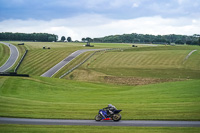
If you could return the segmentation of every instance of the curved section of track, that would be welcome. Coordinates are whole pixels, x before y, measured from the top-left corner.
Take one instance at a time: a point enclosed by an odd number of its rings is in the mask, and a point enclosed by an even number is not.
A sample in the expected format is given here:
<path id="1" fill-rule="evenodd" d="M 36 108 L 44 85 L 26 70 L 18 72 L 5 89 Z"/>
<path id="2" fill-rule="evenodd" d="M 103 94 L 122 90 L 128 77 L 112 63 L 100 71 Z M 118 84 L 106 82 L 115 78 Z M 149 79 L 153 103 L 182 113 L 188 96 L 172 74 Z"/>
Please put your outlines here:
<path id="1" fill-rule="evenodd" d="M 16 46 L 13 45 L 8 43 L 0 42 L 1 43 L 8 46 L 10 50 L 10 56 L 6 63 L 1 66 L 0 68 L 0 72 L 5 72 L 14 65 L 17 60 L 19 56 L 19 52 Z"/>
<path id="2" fill-rule="evenodd" d="M 51 77 L 66 65 L 72 60 L 81 54 L 85 52 L 92 51 L 103 50 L 101 49 L 84 49 L 82 50 L 78 50 L 74 52 L 67 57 L 63 60 L 50 69 L 48 71 L 41 75 L 43 77 Z"/>
<path id="3" fill-rule="evenodd" d="M 0 117 L 0 124 L 19 124 L 38 125 L 81 125 L 100 126 L 127 126 L 146 127 L 200 127 L 200 121 L 147 121 L 143 120 L 127 121 L 121 121 L 117 122 L 109 121 L 103 121 L 97 122 L 94 120 L 69 120 L 51 119 L 35 119 L 17 118 L 10 118 Z"/>

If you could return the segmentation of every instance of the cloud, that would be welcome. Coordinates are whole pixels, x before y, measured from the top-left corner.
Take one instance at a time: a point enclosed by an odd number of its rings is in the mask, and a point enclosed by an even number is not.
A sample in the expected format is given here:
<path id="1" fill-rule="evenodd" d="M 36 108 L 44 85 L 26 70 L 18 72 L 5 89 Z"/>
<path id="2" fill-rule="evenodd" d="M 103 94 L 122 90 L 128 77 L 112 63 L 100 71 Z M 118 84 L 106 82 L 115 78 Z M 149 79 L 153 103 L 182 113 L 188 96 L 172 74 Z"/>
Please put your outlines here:
<path id="1" fill-rule="evenodd" d="M 59 35 L 59 37 L 64 36 L 68 37 L 69 35 L 74 40 L 80 40 L 84 37 L 101 37 L 109 35 L 114 35 L 118 34 L 131 33 L 153 34 L 155 35 L 160 34 L 164 35 L 165 34 L 178 34 L 191 35 L 199 33 L 200 27 L 200 18 L 193 19 L 184 17 L 174 18 L 164 18 L 160 16 L 146 17 L 137 18 L 133 19 L 122 19 L 118 20 L 116 19 L 112 19 L 96 14 L 86 14 L 68 19 L 54 19 L 50 21 L 40 20 L 28 19 L 30 20 L 15 20 L 11 19 L 0 22 L 0 32 L 23 32 L 27 33 L 40 32 L 51 33 Z"/>
<path id="2" fill-rule="evenodd" d="M 139 4 L 137 3 L 133 3 L 132 7 L 134 8 L 139 7 Z"/>
<path id="3" fill-rule="evenodd" d="M 71 0 L 31 0 L 33 1 L 27 0 L 0 0 L 0 21 L 11 19 L 20 19 L 24 20 L 31 19 L 44 20 L 65 19 L 84 14 L 97 14 L 114 19 L 133 19 L 143 17 L 159 16 L 167 18 L 172 18 L 189 16 L 198 17 L 200 13 L 200 0 L 192 0 L 194 1 L 186 0 L 128 0 Z"/>

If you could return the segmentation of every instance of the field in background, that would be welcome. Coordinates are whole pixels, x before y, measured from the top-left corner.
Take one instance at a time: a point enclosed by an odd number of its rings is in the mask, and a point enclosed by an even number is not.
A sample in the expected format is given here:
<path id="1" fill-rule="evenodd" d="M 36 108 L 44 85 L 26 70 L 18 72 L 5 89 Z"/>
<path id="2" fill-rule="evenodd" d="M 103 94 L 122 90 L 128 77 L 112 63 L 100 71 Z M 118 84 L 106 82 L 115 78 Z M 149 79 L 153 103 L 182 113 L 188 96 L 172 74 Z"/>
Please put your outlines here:
<path id="1" fill-rule="evenodd" d="M 6 62 L 10 55 L 10 51 L 8 47 L 5 45 L 0 43 L 0 60 L 1 58 L 0 63 L 0 67 Z"/>
<path id="2" fill-rule="evenodd" d="M 67 42 L 68 43 L 64 42 L 24 42 L 25 45 L 28 50 L 31 50 L 42 49 L 43 47 L 44 46 L 52 48 L 50 49 L 61 48 L 78 47 L 81 49 L 91 49 L 98 48 L 96 49 L 101 48 L 120 48 L 125 47 L 125 48 L 133 46 L 131 45 L 133 44 L 119 43 L 92 43 L 90 44 L 95 46 L 93 47 L 84 47 L 83 45 L 87 44 L 85 43 L 81 43 L 71 42 L 73 43 Z M 23 43 L 21 42 L 17 42 L 11 41 L 13 42 L 8 42 L 14 44 Z M 142 47 L 146 45 L 140 45 Z"/>
<path id="3" fill-rule="evenodd" d="M 42 118 L 78 119 L 94 119 L 94 116 L 98 113 L 98 109 L 106 107 L 110 103 L 114 104 L 119 109 L 123 110 L 121 113 L 124 120 L 149 119 L 150 120 L 200 120 L 200 80 L 192 80 L 175 82 L 138 86 L 115 85 L 100 83 L 91 83 L 75 81 L 70 81 L 61 79 L 38 77 L 28 78 L 6 77 L 0 77 L 0 116 L 13 117 Z"/>
<path id="4" fill-rule="evenodd" d="M 19 67 L 18 73 L 23 73 L 33 75 L 41 75 L 47 71 L 61 61 L 69 55 L 75 51 L 79 49 L 77 48 L 69 48 L 65 49 L 61 48 L 57 48 L 57 49 L 50 50 L 46 49 L 32 50 L 29 51 L 26 57 L 22 63 L 20 69 Z"/>
<path id="5" fill-rule="evenodd" d="M 134 85 L 132 84 L 144 84 L 160 82 L 171 81 L 183 80 L 188 79 L 200 79 L 200 48 L 192 46 L 164 46 L 162 47 L 132 48 L 132 49 L 117 51 L 111 51 L 101 52 L 96 54 L 83 65 L 73 72 L 65 77 L 67 79 L 71 79 L 72 76 L 74 80 L 91 81 L 97 81 L 118 83 Z M 195 52 L 186 60 L 187 55 L 194 49 L 198 50 Z"/>
<path id="6" fill-rule="evenodd" d="M 48 118 L 85 119 L 93 119 L 97 113 L 99 108 L 102 108 L 111 103 L 123 110 L 122 113 L 123 119 L 144 119 L 175 120 L 200 120 L 199 109 L 200 97 L 199 93 L 200 83 L 200 62 L 199 58 L 200 56 L 199 47 L 187 46 L 169 46 L 145 47 L 140 45 L 136 48 L 131 48 L 131 44 L 95 44 L 95 48 L 112 48 L 116 47 L 129 48 L 131 49 L 98 52 L 84 64 L 63 79 L 49 78 L 38 77 L 60 61 L 76 50 L 88 48 L 82 46 L 82 43 L 58 43 L 26 42 L 24 46 L 17 46 L 18 42 L 11 42 L 16 45 L 22 56 L 26 48 L 30 50 L 19 68 L 18 73 L 23 73 L 30 74 L 31 78 L 4 77 L 0 77 L 0 116 L 15 117 Z M 88 52 L 79 56 L 57 73 L 53 77 L 58 77 L 90 55 L 93 52 Z M 186 60 L 186 56 L 194 49 L 198 49 Z M 52 49 L 42 49 L 43 46 L 49 47 Z M 144 86 L 130 86 L 132 85 L 142 85 Z M 161 82 L 168 82 L 166 83 L 159 83 Z M 117 85 L 119 84 L 126 84 L 124 85 Z M 152 84 L 150 85 L 144 85 L 145 84 Z"/>
<path id="7" fill-rule="evenodd" d="M 30 74 L 32 76 L 39 76 L 61 61 L 73 52 L 80 49 L 119 48 L 129 48 L 124 50 L 109 51 L 105 52 L 100 52 L 96 54 L 89 60 L 84 64 L 72 73 L 64 77 L 66 79 L 78 80 L 85 81 L 100 82 L 135 85 L 149 84 L 154 83 L 174 81 L 178 81 L 188 79 L 200 79 L 200 61 L 198 60 L 200 57 L 200 48 L 197 46 L 166 46 L 162 45 L 160 46 L 154 47 L 147 45 L 138 44 L 136 48 L 131 48 L 131 44 L 124 44 L 116 43 L 118 44 L 108 43 L 98 43 L 90 44 L 96 47 L 83 47 L 84 43 L 73 43 L 51 42 L 25 42 L 25 46 L 29 51 L 26 57 L 19 68 L 18 73 L 26 74 Z M 81 55 L 75 59 L 58 72 L 52 77 L 58 78 L 72 68 L 88 57 L 92 52 L 88 52 Z M 198 50 L 191 55 L 188 60 L 185 60 L 186 56 L 194 49 Z M 43 46 L 50 47 L 50 49 L 43 49 Z M 12 42 L 12 43 L 16 45 L 20 42 Z"/>
<path id="8" fill-rule="evenodd" d="M 55 75 L 56 78 L 50 78 L 38 77 L 44 72 L 56 64 L 74 51 L 81 49 L 88 49 L 88 47 L 83 47 L 84 43 L 64 43 L 52 42 L 48 43 L 38 42 L 25 42 L 25 46 L 18 46 L 17 44 L 22 42 L 10 42 L 18 47 L 21 57 L 26 49 L 30 50 L 17 73 L 26 73 L 31 75 L 31 78 L 13 77 L 0 77 L 0 116 L 9 117 L 42 118 L 75 119 L 93 119 L 99 109 L 104 107 L 111 103 L 115 105 L 118 109 L 122 109 L 122 120 L 200 120 L 200 79 L 199 74 L 200 64 L 200 48 L 192 46 L 171 46 L 151 47 L 144 45 L 140 45 L 136 48 L 132 48 L 130 44 L 113 44 L 112 43 L 104 44 L 100 43 L 91 48 L 131 48 L 126 50 L 101 52 L 96 54 L 83 65 L 74 71 L 63 79 L 55 79 L 57 78 L 89 56 L 93 52 L 88 52 L 83 54 L 71 62 Z M 11 125 L 0 125 L 0 131 L 5 132 L 60 132 L 81 132 L 85 133 L 92 132 L 166 132 L 182 133 L 187 132 L 199 132 L 199 128 L 193 128 L 181 127 L 177 128 L 173 127 L 168 128 L 158 127 L 113 127 L 79 126 L 61 126 Z M 188 53 L 195 49 L 199 50 L 191 55 L 188 60 L 184 60 Z M 0 58 L 5 57 L 1 54 L 2 49 L 0 43 Z M 43 46 L 49 47 L 52 49 L 42 49 Z M 139 86 L 131 86 L 133 85 L 141 85 Z"/>
<path id="9" fill-rule="evenodd" d="M 115 44 L 111 43 L 105 44 L 91 44 L 96 46 L 94 47 L 84 47 L 83 45 L 87 44 L 85 43 L 71 43 L 53 42 L 25 42 L 24 48 L 25 46 L 29 51 L 26 57 L 22 63 L 18 71 L 18 73 L 34 75 L 36 75 L 38 76 L 42 74 L 61 61 L 65 58 L 72 53 L 77 50 L 84 49 L 96 49 L 103 48 L 126 47 L 131 47 L 131 45 L 129 44 Z M 58 77 L 69 69 L 67 66 L 67 68 L 65 67 L 62 71 L 57 74 L 59 76 Z M 18 43 L 22 43 L 20 42 L 9 42 L 17 46 Z M 46 48 L 50 47 L 50 49 L 43 49 L 44 45 Z M 85 57 L 80 59 L 88 58 L 86 57 L 88 56 L 83 56 Z M 23 46 L 19 46 L 17 47 L 21 47 Z"/>

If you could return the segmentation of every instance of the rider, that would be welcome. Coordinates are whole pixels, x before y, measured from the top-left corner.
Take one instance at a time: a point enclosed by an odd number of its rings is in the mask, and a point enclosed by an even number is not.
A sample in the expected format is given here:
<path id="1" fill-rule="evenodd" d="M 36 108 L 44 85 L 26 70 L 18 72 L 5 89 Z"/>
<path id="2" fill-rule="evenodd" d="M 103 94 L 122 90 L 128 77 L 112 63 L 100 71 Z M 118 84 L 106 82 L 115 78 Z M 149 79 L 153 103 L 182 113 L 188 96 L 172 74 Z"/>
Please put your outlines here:
<path id="1" fill-rule="evenodd" d="M 111 104 L 108 104 L 108 106 L 109 107 L 103 108 L 107 110 L 107 112 L 108 116 L 109 116 L 115 113 L 113 112 L 118 109 L 117 108 Z"/>

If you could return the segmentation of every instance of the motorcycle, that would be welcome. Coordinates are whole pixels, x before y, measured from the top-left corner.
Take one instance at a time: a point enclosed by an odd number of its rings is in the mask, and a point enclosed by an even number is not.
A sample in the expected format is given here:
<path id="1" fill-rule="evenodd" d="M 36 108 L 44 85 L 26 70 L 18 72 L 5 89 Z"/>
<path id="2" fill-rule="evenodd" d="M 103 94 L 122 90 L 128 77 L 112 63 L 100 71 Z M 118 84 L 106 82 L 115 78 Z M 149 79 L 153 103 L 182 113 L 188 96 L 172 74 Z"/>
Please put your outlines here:
<path id="1" fill-rule="evenodd" d="M 95 116 L 95 120 L 97 121 L 106 120 L 110 120 L 117 121 L 121 120 L 121 114 L 118 113 L 122 111 L 123 110 L 117 110 L 113 111 L 113 114 L 108 115 L 107 110 L 103 109 L 100 109 L 98 115 Z"/>

